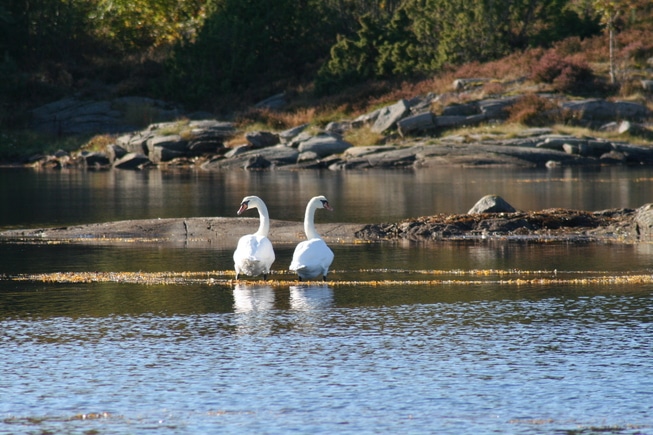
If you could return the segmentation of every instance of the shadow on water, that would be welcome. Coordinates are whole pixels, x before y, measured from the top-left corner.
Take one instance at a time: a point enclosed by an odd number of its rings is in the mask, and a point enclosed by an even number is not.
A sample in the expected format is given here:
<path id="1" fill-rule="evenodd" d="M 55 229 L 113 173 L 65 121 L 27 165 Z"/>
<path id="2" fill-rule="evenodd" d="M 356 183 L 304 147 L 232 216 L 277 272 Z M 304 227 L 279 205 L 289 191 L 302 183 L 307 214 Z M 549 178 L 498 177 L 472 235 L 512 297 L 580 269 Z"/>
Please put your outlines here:
<path id="1" fill-rule="evenodd" d="M 17 283 L 0 281 L 0 312 L 4 318 L 42 319 L 46 318 L 67 317 L 155 316 L 195 316 L 230 313 L 255 318 L 265 318 L 272 312 L 313 312 L 331 309 L 390 307 L 403 305 L 448 304 L 512 301 L 534 301 L 550 298 L 572 298 L 614 295 L 644 296 L 649 295 L 653 286 L 632 284 L 616 285 L 543 284 L 503 285 L 491 281 L 485 284 L 476 280 L 472 285 L 460 280 L 436 285 L 414 285 L 408 284 L 374 285 L 361 284 L 341 286 L 337 285 L 297 286 L 284 287 L 255 284 L 217 285 L 148 285 L 111 283 L 57 284 L 30 282 Z"/>

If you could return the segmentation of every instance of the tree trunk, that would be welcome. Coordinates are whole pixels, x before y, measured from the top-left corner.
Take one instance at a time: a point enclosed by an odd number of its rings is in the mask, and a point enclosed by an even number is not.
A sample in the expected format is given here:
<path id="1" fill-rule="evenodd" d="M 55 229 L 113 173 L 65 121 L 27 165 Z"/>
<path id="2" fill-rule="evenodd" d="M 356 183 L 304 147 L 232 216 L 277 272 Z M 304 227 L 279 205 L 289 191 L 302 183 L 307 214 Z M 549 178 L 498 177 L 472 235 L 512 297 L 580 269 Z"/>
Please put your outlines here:
<path id="1" fill-rule="evenodd" d="M 611 84 L 616 84 L 616 71 L 614 55 L 615 47 L 615 41 L 614 22 L 616 15 L 609 18 L 608 26 L 609 44 L 609 52 L 610 74 L 610 78 Z"/>

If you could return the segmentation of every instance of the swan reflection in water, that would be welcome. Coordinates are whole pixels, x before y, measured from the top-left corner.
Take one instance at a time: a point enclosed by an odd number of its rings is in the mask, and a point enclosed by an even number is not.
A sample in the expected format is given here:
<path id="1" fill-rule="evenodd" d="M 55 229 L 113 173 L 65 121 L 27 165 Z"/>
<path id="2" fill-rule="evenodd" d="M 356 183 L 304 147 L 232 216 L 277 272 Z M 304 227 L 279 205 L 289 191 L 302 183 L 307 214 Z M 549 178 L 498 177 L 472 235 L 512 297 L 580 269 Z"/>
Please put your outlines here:
<path id="1" fill-rule="evenodd" d="M 237 284 L 233 290 L 234 303 L 233 307 L 235 313 L 261 312 L 273 309 L 275 297 L 274 289 L 270 286 L 266 285 L 253 285 Z"/>
<path id="2" fill-rule="evenodd" d="M 327 286 L 290 286 L 290 304 L 292 310 L 303 311 L 317 311 L 331 308 L 333 305 L 333 289 Z"/>
<path id="3" fill-rule="evenodd" d="M 270 286 L 266 285 L 249 285 L 237 284 L 233 290 L 233 294 L 234 302 L 233 306 L 234 312 L 234 321 L 237 332 L 245 334 L 262 334 L 266 335 L 271 334 L 274 326 L 274 320 L 269 312 L 274 309 L 275 297 L 274 289 Z"/>
<path id="4" fill-rule="evenodd" d="M 277 306 L 275 306 L 275 292 L 279 291 L 282 296 L 285 292 L 267 285 L 257 285 L 237 284 L 233 290 L 234 325 L 238 334 L 274 335 L 280 326 L 279 321 L 280 315 L 288 319 L 283 312 L 284 301 L 276 301 Z M 323 311 L 333 308 L 334 302 L 334 294 L 333 289 L 327 286 L 300 286 L 289 287 L 289 294 L 290 310 L 285 312 L 290 314 L 290 322 L 285 324 L 284 328 L 290 327 L 299 330 L 310 331 L 320 326 L 323 322 Z"/>
<path id="5" fill-rule="evenodd" d="M 334 294 L 333 289 L 327 286 L 290 286 L 290 311 L 292 319 L 292 327 L 296 330 L 305 333 L 313 333 L 318 331 L 324 327 L 325 317 L 324 311 L 332 309 L 334 302 Z"/>

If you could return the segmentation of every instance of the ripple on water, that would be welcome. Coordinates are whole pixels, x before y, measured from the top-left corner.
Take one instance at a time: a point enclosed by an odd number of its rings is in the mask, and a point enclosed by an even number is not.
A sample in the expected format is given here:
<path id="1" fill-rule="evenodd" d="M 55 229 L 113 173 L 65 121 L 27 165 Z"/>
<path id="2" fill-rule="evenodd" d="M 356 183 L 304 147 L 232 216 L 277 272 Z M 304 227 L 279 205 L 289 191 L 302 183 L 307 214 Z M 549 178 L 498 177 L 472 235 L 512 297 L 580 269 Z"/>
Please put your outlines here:
<path id="1" fill-rule="evenodd" d="M 281 309 L 264 301 L 225 313 L 83 317 L 18 318 L 0 320 L 3 348 L 0 360 L 0 390 L 6 392 L 0 405 L 0 431 L 38 430 L 119 432 L 150 429 L 174 432 L 219 429 L 226 433 L 258 432 L 277 433 L 389 432 L 488 433 L 537 433 L 590 428 L 617 427 L 612 433 L 635 433 L 639 426 L 651 427 L 653 302 L 650 296 L 609 295 L 502 300 L 487 300 L 370 306 L 335 306 L 333 289 L 289 291 L 289 308 Z"/>

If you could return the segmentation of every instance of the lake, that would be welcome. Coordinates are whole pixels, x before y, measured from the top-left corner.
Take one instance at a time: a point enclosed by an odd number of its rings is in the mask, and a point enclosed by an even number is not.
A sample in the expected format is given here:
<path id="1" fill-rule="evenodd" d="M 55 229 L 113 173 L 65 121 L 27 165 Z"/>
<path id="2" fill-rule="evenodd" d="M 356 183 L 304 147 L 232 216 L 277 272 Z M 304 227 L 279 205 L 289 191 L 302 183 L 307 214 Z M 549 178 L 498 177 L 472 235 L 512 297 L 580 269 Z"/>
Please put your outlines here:
<path id="1" fill-rule="evenodd" d="M 258 433 L 619 434 L 653 434 L 653 286 L 650 282 L 653 246 L 477 241 L 470 242 L 337 244 L 329 283 L 304 285 L 286 284 L 293 246 L 278 246 L 271 282 L 230 282 L 233 249 L 186 248 L 166 243 L 136 243 L 116 245 L 0 243 L 0 433 L 103 433 Z M 650 201 L 653 171 L 646 168 L 562 168 L 539 170 L 437 168 L 417 171 L 292 172 L 108 171 L 66 171 L 0 170 L 0 229 L 56 226 L 159 217 L 235 216 L 242 196 L 257 194 L 266 201 L 272 218 L 300 221 L 308 198 L 325 194 L 336 211 L 316 213 L 317 222 L 388 222 L 436 213 L 465 213 L 485 194 L 499 194 L 517 209 L 534 210 L 557 207 L 590 210 L 641 206 Z M 73 278 L 83 273 L 116 274 L 117 278 L 89 282 L 73 279 L 47 280 L 58 273 Z M 121 276 L 172 276 L 170 282 L 121 280 Z"/>
<path id="2" fill-rule="evenodd" d="M 596 210 L 627 207 L 635 208 L 652 201 L 653 169 L 606 167 L 602 168 L 557 168 L 552 170 L 439 168 L 418 170 L 324 171 L 294 171 L 254 172 L 238 171 L 210 172 L 182 170 L 110 171 L 36 171 L 29 169 L 0 169 L 0 199 L 5 206 L 0 209 L 0 228 L 20 228 L 102 222 L 128 219 L 212 216 L 235 216 L 242 197 L 256 193 L 266 201 L 272 218 L 301 221 L 307 200 L 318 194 L 326 195 L 336 210 L 327 219 L 342 222 L 393 222 L 404 218 L 441 213 L 465 213 L 485 194 L 498 194 L 517 209 L 538 210 L 556 207 L 585 210 Z"/>

